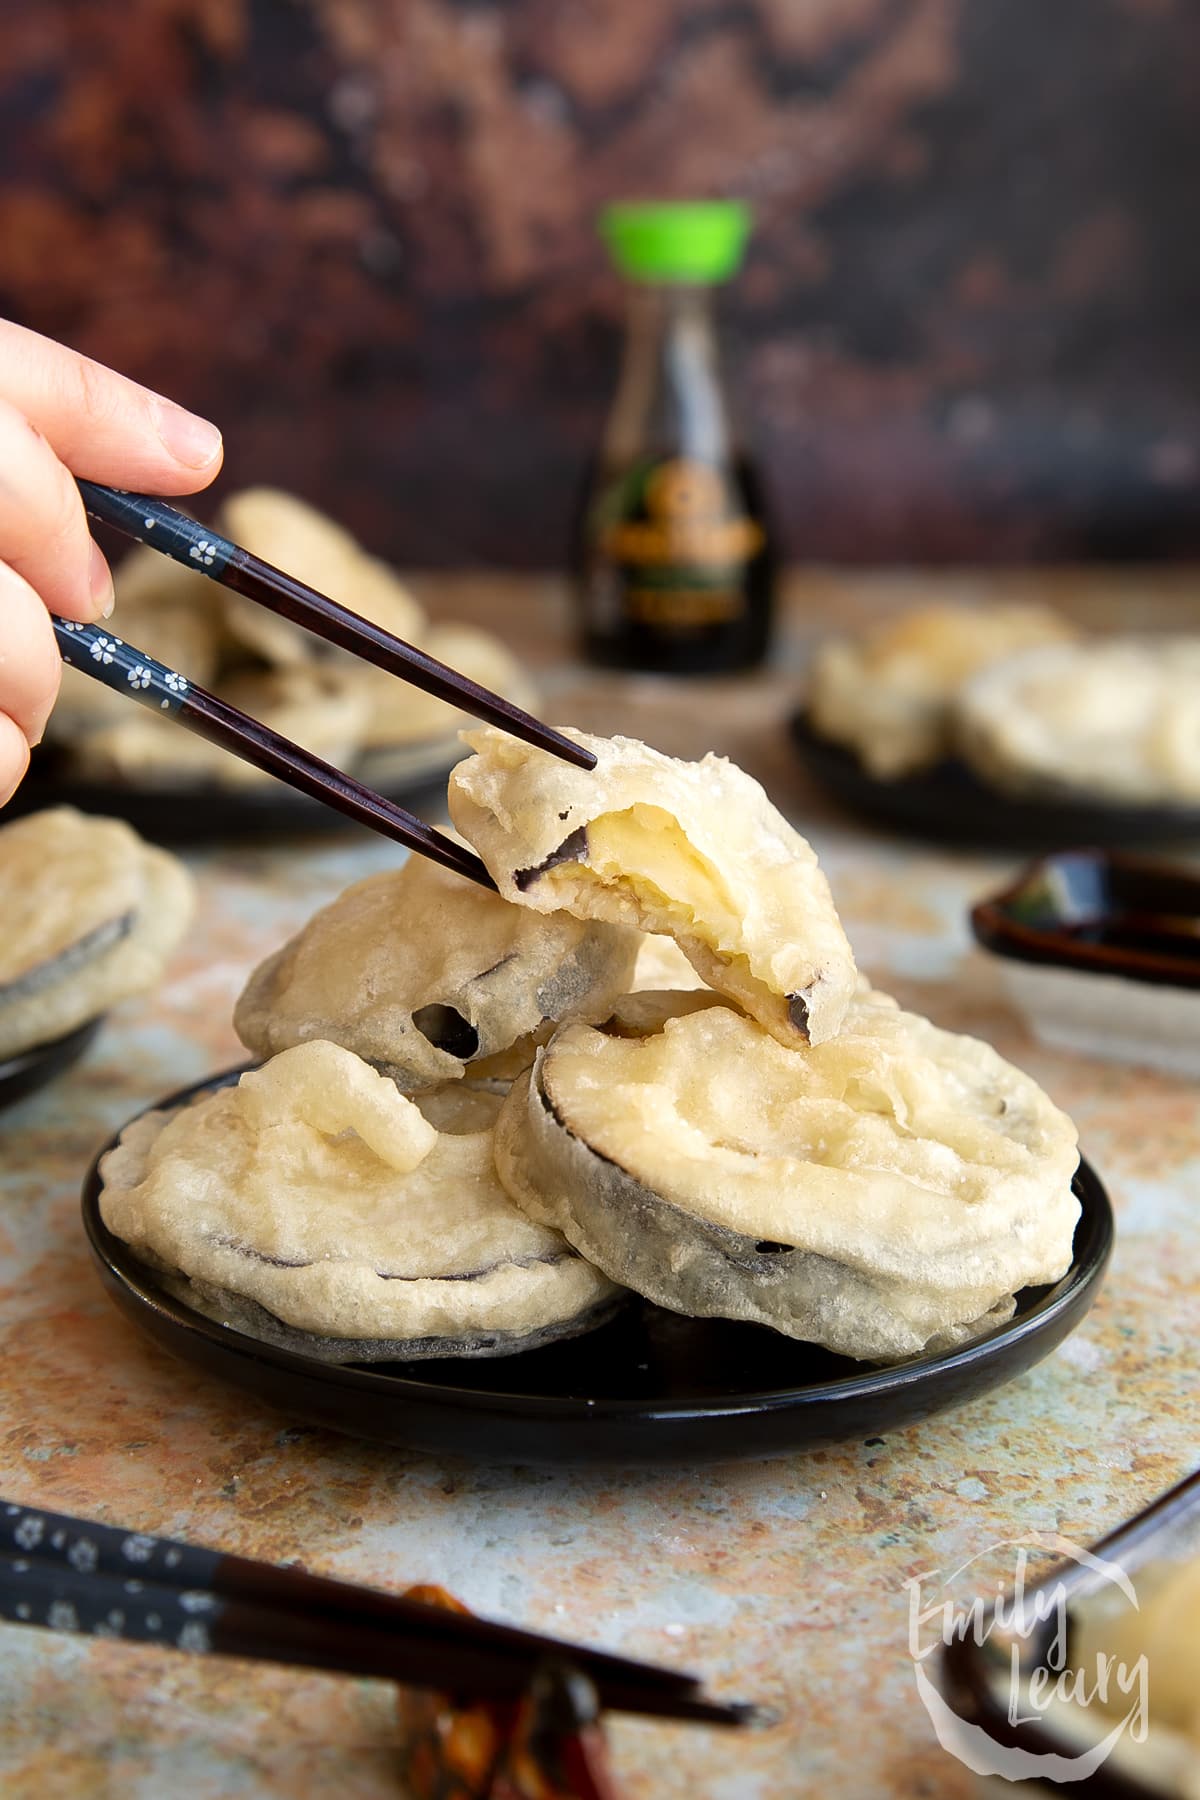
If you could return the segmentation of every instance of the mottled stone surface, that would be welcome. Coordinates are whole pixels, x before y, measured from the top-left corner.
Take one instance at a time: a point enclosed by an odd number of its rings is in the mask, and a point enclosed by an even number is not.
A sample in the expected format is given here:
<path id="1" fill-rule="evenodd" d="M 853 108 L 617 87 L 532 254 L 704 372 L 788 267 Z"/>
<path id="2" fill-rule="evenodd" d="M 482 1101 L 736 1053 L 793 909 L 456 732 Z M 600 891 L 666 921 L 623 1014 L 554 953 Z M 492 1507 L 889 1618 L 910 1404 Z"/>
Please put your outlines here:
<path id="1" fill-rule="evenodd" d="M 618 1720 L 611 1728 L 618 1770 L 634 1800 L 784 1800 L 802 1793 L 969 1800 L 973 1779 L 939 1750 L 918 1701 L 907 1647 L 907 1578 L 951 1567 L 1022 1531 L 1057 1530 L 1086 1543 L 1143 1505 L 1196 1462 L 1196 1345 L 1200 1338 L 1200 1112 L 1195 1085 L 1042 1050 L 1031 1042 L 1003 999 L 995 968 L 970 946 L 964 909 L 1009 867 L 997 859 L 960 859 L 864 833 L 834 815 L 791 764 L 781 730 L 816 608 L 865 616 L 896 600 L 898 583 L 831 577 L 800 585 L 776 670 L 763 680 L 689 685 L 585 676 L 559 663 L 561 611 L 554 589 L 460 580 L 444 593 L 447 613 L 501 611 L 546 670 L 553 717 L 653 736 L 667 750 L 726 749 L 767 780 L 778 802 L 815 838 L 861 961 L 875 978 L 942 1024 L 988 1036 L 1077 1117 L 1086 1151 L 1112 1188 L 1121 1238 L 1099 1305 L 1059 1353 L 1001 1391 L 912 1428 L 786 1460 L 679 1471 L 550 1471 L 444 1462 L 294 1426 L 166 1357 L 113 1312 L 90 1269 L 77 1215 L 79 1180 L 96 1143 L 147 1101 L 239 1056 L 228 1014 L 246 969 L 346 881 L 389 862 L 391 850 L 364 837 L 195 855 L 202 923 L 154 1000 L 121 1007 L 81 1067 L 0 1119 L 0 1495 L 385 1585 L 442 1580 L 478 1611 L 696 1667 L 725 1695 L 754 1697 L 780 1709 L 773 1728 L 743 1738 Z M 131 1795 L 151 1800 L 374 1800 L 398 1793 L 387 1688 L 0 1628 L 0 1790 L 13 1800 Z M 1146 614 L 1178 614 L 1194 576 L 1161 585 L 1079 577 L 1048 585 L 1077 610 L 1112 617 L 1139 595 Z M 1012 1567 L 984 1554 L 980 1573 Z"/>
<path id="2" fill-rule="evenodd" d="M 228 482 L 271 479 L 328 504 L 381 553 L 425 566 L 483 560 L 552 567 L 562 559 L 580 475 L 612 385 L 620 297 L 592 231 L 597 207 L 619 195 L 743 194 L 759 219 L 750 261 L 728 304 L 788 553 L 856 560 L 1179 554 L 1200 544 L 1200 251 L 1194 225 L 1194 174 L 1200 142 L 1200 11 L 1183 0 L 356 0 L 43 0 L 4 8 L 0 58 L 0 308 L 212 413 L 228 433 Z"/>

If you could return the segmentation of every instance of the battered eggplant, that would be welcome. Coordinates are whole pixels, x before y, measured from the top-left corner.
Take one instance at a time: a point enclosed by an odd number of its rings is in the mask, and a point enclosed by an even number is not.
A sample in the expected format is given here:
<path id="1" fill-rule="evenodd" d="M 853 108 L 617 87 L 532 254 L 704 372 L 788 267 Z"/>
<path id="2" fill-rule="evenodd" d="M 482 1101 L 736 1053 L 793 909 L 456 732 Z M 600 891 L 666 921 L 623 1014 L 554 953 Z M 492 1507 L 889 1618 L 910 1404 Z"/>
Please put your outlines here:
<path id="1" fill-rule="evenodd" d="M 541 913 L 603 920 L 673 937 L 706 984 L 730 996 L 787 1047 L 821 1042 L 837 1032 L 856 984 L 854 959 L 812 847 L 778 814 L 757 782 L 726 759 L 711 755 L 698 762 L 680 762 L 633 740 L 566 733 L 597 756 L 595 770 L 579 770 L 488 726 L 462 734 L 477 753 L 454 769 L 449 782 L 449 811 L 457 828 L 479 853 L 506 898 Z"/>
<path id="2" fill-rule="evenodd" d="M 332 1040 L 365 1059 L 410 1093 L 435 1085 L 521 1046 L 521 1059 L 501 1065 L 509 1077 L 531 1061 L 538 1033 L 563 1018 L 600 1020 L 630 983 L 640 943 L 638 933 L 618 926 L 582 922 L 566 915 L 541 918 L 422 858 L 412 857 L 401 869 L 381 872 L 356 883 L 311 919 L 301 932 L 254 971 L 235 1008 L 234 1027 L 251 1052 L 263 1057 L 316 1037 Z"/>
<path id="3" fill-rule="evenodd" d="M 1200 636 L 1155 638 L 1120 638 L 1030 651 L 976 677 L 963 691 L 955 716 L 961 754 L 987 782 L 1005 791 L 1042 798 L 1083 797 L 1124 804 L 1195 805 L 1200 801 Z"/>
<path id="4" fill-rule="evenodd" d="M 879 622 L 855 638 L 833 638 L 821 644 L 814 655 L 809 683 L 808 706 L 812 726 L 823 736 L 854 751 L 868 773 L 885 780 L 897 779 L 936 762 L 953 751 L 953 710 L 964 683 L 977 672 L 1029 647 L 1066 642 L 1076 634 L 1067 621 L 1049 609 L 1033 605 L 993 605 L 975 608 L 937 603 L 914 608 Z"/>
<path id="5" fill-rule="evenodd" d="M 503 1355 L 578 1334 L 605 1318 L 624 1296 L 553 1230 L 530 1221 L 510 1202 L 494 1171 L 489 1111 L 469 1090 L 458 1104 L 441 1095 L 437 1127 L 370 1066 L 335 1044 L 317 1041 L 283 1052 L 263 1068 L 173 1114 L 151 1113 L 134 1122 L 101 1163 L 101 1210 L 106 1225 L 194 1307 L 252 1335 L 333 1362 Z"/>
<path id="6" fill-rule="evenodd" d="M 510 1092 L 496 1126 L 497 1169 L 510 1195 L 533 1219 L 556 1228 L 610 1277 L 679 1314 L 751 1320 L 856 1359 L 892 1360 L 965 1341 L 1010 1314 L 1019 1288 L 1055 1280 L 1069 1267 L 1078 1206 L 1070 1187 L 1077 1160 L 1075 1128 L 1032 1082 L 981 1042 L 942 1031 L 877 993 L 859 995 L 838 1038 L 806 1051 L 786 1051 L 753 1021 L 719 1005 L 682 1012 L 640 1038 L 627 1011 L 617 1033 L 580 1026 L 561 1028 Z"/>
<path id="7" fill-rule="evenodd" d="M 0 937 L 0 1058 L 56 1039 L 98 1015 L 120 999 L 156 985 L 167 958 L 183 936 L 193 912 L 192 880 L 174 857 L 145 844 L 125 822 L 92 817 L 65 807 L 29 815 L 0 828 L 0 898 L 5 927 Z"/>

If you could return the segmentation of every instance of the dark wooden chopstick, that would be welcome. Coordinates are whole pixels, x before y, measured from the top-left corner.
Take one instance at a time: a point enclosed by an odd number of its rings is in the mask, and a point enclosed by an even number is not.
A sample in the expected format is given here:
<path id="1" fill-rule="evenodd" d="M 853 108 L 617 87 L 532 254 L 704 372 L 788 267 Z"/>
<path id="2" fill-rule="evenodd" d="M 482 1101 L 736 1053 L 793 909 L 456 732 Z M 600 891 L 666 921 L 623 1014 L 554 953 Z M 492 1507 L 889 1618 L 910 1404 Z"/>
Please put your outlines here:
<path id="1" fill-rule="evenodd" d="M 580 768 L 595 767 L 594 755 L 513 704 L 235 544 L 157 497 L 133 494 L 81 480 L 77 484 L 89 515 L 238 593 L 418 687 Z"/>
<path id="2" fill-rule="evenodd" d="M 496 885 L 479 858 L 402 808 L 211 693 L 122 640 L 102 625 L 82 624 L 51 616 L 63 663 L 93 677 L 158 714 L 168 716 L 209 741 L 272 774 L 297 789 L 492 891 Z"/>
<path id="3" fill-rule="evenodd" d="M 318 1617 L 339 1617 L 384 1629 L 418 1628 L 426 1638 L 483 1646 L 528 1663 L 569 1652 L 571 1661 L 593 1680 L 609 1679 L 678 1691 L 693 1691 L 700 1685 L 696 1676 L 638 1662 L 612 1653 L 562 1645 L 559 1641 L 381 1591 L 206 1548 L 0 1500 L 0 1552 L 37 1561 L 51 1567 L 121 1580 L 135 1578 L 163 1589 L 202 1591 L 222 1600 Z"/>
<path id="4" fill-rule="evenodd" d="M 245 1601 L 223 1599 L 205 1590 L 180 1590 L 140 1579 L 81 1573 L 24 1556 L 0 1553 L 0 1619 L 18 1624 L 150 1644 L 192 1653 L 232 1656 L 349 1675 L 381 1678 L 406 1685 L 489 1699 L 515 1699 L 526 1690 L 538 1668 L 548 1659 L 577 1666 L 574 1646 L 555 1644 L 547 1657 L 532 1659 L 468 1641 L 443 1640 L 410 1628 L 385 1629 L 342 1616 L 282 1611 Z M 601 1704 L 609 1710 L 702 1723 L 738 1725 L 753 1721 L 754 1708 L 714 1701 L 691 1689 L 674 1690 L 606 1676 L 594 1681 Z M 435 1618 L 441 1609 L 430 1607 L 423 1610 Z"/>
<path id="5" fill-rule="evenodd" d="M 730 1725 L 752 1722 L 755 1708 L 712 1701 L 699 1692 L 694 1678 L 409 1600 L 207 1551 L 11 1505 L 5 1508 L 0 1554 L 0 1617 L 15 1623 L 154 1644 L 185 1651 L 236 1656 L 382 1679 L 496 1700 L 517 1697 L 546 1662 L 569 1664 L 589 1676 L 604 1707 L 657 1717 Z"/>

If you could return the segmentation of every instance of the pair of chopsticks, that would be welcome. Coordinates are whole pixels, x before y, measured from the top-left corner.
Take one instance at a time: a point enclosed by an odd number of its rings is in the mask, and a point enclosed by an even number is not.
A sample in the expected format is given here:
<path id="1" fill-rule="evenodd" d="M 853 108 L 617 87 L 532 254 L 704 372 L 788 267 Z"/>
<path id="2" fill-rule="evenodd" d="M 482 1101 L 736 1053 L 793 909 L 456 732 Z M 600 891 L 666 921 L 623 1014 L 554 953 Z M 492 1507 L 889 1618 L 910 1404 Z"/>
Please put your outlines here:
<path id="1" fill-rule="evenodd" d="M 81 480 L 77 482 L 89 515 L 383 669 L 577 767 L 594 768 L 595 756 L 511 703 L 245 550 L 156 497 L 133 494 Z M 51 615 L 63 661 L 331 807 L 488 888 L 496 886 L 479 858 L 398 806 L 212 694 L 124 641 L 100 624 L 79 624 Z"/>
<path id="2" fill-rule="evenodd" d="M 260 1562 L 0 1500 L 0 1619 L 45 1628 L 382 1679 L 462 1696 L 509 1701 L 525 1692 L 537 1671 L 550 1663 L 577 1668 L 594 1685 L 601 1707 L 654 1717 L 735 1726 L 754 1721 L 756 1708 L 706 1699 L 697 1677 L 524 1631 L 414 1600 Z"/>

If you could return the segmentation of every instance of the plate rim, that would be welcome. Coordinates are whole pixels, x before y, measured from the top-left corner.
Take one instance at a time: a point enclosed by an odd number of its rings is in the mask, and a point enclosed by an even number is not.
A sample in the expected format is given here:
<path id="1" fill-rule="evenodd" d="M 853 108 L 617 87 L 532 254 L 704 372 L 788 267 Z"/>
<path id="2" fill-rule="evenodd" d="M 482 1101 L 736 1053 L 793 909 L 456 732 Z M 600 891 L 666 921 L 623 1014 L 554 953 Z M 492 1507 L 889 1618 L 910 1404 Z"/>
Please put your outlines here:
<path id="1" fill-rule="evenodd" d="M 969 920 L 975 940 L 990 953 L 1014 962 L 1051 966 L 1086 975 L 1107 977 L 1158 988 L 1192 991 L 1200 989 L 1200 962 L 1170 950 L 1121 949 L 1068 937 L 1065 913 L 1057 911 L 1052 922 L 1032 924 L 1019 916 L 1018 905 L 1029 890 L 1047 884 L 1052 876 L 1071 865 L 1110 868 L 1132 875 L 1191 883 L 1200 902 L 1200 876 L 1186 865 L 1143 854 L 1100 847 L 1083 847 L 1046 852 L 1026 864 L 1005 886 L 984 896 L 970 908 Z"/>
<path id="2" fill-rule="evenodd" d="M 81 1059 L 104 1024 L 108 1014 L 106 1010 L 88 1018 L 55 1038 L 26 1048 L 0 1060 L 0 1110 L 33 1095 Z M 9 1094 L 10 1085 L 17 1090 Z"/>
<path id="3" fill-rule="evenodd" d="M 912 1388 L 931 1375 L 948 1380 L 956 1371 L 1000 1355 L 1050 1327 L 1083 1297 L 1094 1298 L 1104 1277 L 1115 1240 L 1115 1221 L 1108 1189 L 1083 1155 L 1071 1183 L 1082 1208 L 1075 1232 L 1086 1231 L 1081 1251 L 1073 1247 L 1072 1265 L 1058 1281 L 1043 1288 L 1030 1310 L 959 1347 L 802 1386 L 681 1399 L 532 1394 L 441 1384 L 352 1364 L 331 1364 L 260 1340 L 210 1319 L 158 1288 L 150 1271 L 104 1223 L 100 1211 L 100 1162 L 131 1123 L 149 1112 L 176 1106 L 230 1084 L 254 1062 L 214 1073 L 148 1105 L 118 1126 L 93 1157 L 82 1184 L 80 1212 L 89 1247 L 106 1283 L 114 1282 L 171 1326 L 231 1354 L 313 1379 L 458 1411 L 470 1411 L 484 1404 L 491 1415 L 597 1422 L 715 1421 L 866 1399 Z"/>

